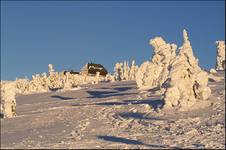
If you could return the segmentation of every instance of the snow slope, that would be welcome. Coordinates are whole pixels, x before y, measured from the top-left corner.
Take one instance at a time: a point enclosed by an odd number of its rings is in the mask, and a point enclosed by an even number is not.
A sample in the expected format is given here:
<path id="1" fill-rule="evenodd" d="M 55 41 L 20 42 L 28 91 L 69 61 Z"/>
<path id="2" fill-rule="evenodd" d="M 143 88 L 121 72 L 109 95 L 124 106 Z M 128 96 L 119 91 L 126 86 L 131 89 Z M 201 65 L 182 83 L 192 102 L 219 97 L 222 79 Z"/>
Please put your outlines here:
<path id="1" fill-rule="evenodd" d="M 108 83 L 101 83 L 97 85 L 84 85 L 81 89 L 62 92 L 55 92 L 27 95 L 17 95 L 17 117 L 9 119 L 1 119 L 1 148 L 131 148 L 152 148 L 156 149 L 167 148 L 225 148 L 225 79 L 217 82 L 209 82 L 212 92 L 211 98 L 207 101 L 196 105 L 203 106 L 195 110 L 186 112 L 180 112 L 172 110 L 162 110 L 161 107 L 163 103 L 161 99 L 158 91 L 141 92 L 137 90 L 135 81 L 131 81 Z M 225 76 L 223 71 L 217 76 Z"/>

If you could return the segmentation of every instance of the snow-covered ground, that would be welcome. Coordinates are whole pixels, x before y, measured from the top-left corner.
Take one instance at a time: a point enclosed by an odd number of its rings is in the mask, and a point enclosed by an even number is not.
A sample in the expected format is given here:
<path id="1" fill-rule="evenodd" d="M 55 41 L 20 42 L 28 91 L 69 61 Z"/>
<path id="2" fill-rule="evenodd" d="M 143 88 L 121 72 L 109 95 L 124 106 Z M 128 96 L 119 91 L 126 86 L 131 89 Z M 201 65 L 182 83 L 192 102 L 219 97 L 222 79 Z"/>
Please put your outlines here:
<path id="1" fill-rule="evenodd" d="M 163 103 L 161 99 L 158 91 L 141 92 L 137 90 L 135 81 L 129 81 L 109 83 L 102 83 L 95 85 L 85 85 L 78 89 L 64 92 L 52 92 L 39 94 L 23 95 L 17 95 L 17 117 L 9 119 L 7 118 L 1 119 L 1 148 L 131 148 L 152 148 L 156 149 L 167 148 L 225 148 L 225 78 L 217 82 L 209 82 L 212 92 L 210 99 L 197 105 L 203 105 L 196 110 L 185 112 L 172 111 L 160 109 Z M 224 72 L 220 72 L 218 76 L 225 76 Z"/>

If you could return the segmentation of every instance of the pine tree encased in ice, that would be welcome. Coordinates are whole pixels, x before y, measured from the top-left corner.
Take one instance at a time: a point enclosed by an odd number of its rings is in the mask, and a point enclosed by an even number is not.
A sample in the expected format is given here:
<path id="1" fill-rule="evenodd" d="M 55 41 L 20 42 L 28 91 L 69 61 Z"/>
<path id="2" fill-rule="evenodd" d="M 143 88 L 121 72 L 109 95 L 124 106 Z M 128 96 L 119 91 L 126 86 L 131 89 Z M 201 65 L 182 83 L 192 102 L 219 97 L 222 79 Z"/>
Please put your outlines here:
<path id="1" fill-rule="evenodd" d="M 216 41 L 217 47 L 217 55 L 216 66 L 216 70 L 225 70 L 225 41 Z"/>
<path id="2" fill-rule="evenodd" d="M 4 118 L 11 118 L 16 116 L 16 101 L 15 97 L 16 93 L 15 82 L 11 82 L 9 83 L 1 84 L 1 113 L 3 113 Z"/>
<path id="3" fill-rule="evenodd" d="M 114 69 L 115 73 L 114 71 L 114 77 L 115 79 L 113 80 L 118 81 L 122 81 L 122 80 L 124 81 L 135 80 L 137 71 L 138 70 L 138 66 L 136 65 L 135 64 L 135 60 L 133 60 L 130 68 L 129 66 L 129 62 L 127 61 L 122 62 L 124 63 L 116 63 Z"/>
<path id="4" fill-rule="evenodd" d="M 137 87 L 141 90 L 145 90 L 152 89 L 158 87 L 160 87 L 165 80 L 167 79 L 168 75 L 168 67 L 171 61 L 175 58 L 176 54 L 177 45 L 173 44 L 166 43 L 164 39 L 160 37 L 156 37 L 156 38 L 150 40 L 149 44 L 153 46 L 154 50 L 154 53 L 152 58 L 151 61 L 145 61 L 139 68 L 137 73 L 136 78 Z"/>
<path id="5" fill-rule="evenodd" d="M 179 52 L 178 56 L 174 59 L 170 65 L 169 73 L 169 77 L 165 83 L 164 82 L 163 87 L 165 90 L 163 94 L 163 99 L 165 103 L 164 108 L 170 108 L 174 107 L 179 109 L 180 110 L 186 110 L 190 108 L 194 105 L 197 100 L 204 100 L 208 99 L 211 94 L 211 89 L 207 86 L 208 82 L 208 74 L 198 66 L 198 61 L 199 60 L 194 57 L 193 52 L 186 30 L 183 30 L 184 43 L 183 43 L 182 47 L 179 48 Z"/>

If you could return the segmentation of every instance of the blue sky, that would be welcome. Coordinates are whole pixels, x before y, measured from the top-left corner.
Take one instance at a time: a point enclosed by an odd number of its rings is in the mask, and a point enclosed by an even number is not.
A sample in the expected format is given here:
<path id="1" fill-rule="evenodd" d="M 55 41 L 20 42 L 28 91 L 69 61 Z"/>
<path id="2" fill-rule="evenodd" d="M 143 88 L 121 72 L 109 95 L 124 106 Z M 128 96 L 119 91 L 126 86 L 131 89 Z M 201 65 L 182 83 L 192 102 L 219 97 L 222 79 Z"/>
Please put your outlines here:
<path id="1" fill-rule="evenodd" d="M 173 1 L 166 2 L 162 1 L 130 1 L 118 2 L 108 1 L 104 2 L 98 1 L 89 2 L 75 1 L 51 1 L 45 2 L 43 1 L 29 2 L 24 1 L 12 2 L 1 1 L 1 78 L 4 80 L 13 80 L 17 77 L 31 77 L 32 74 L 47 72 L 49 62 L 54 65 L 55 70 L 60 71 L 70 69 L 79 71 L 85 63 L 90 62 L 101 63 L 112 73 L 114 64 L 119 61 L 135 59 L 138 65 L 152 57 L 152 48 L 149 44 L 149 40 L 157 36 L 163 37 L 167 42 L 177 44 L 179 48 L 182 43 L 182 30 L 185 28 L 188 32 L 195 56 L 199 59 L 199 65 L 207 70 L 215 66 L 216 52 L 215 40 L 225 40 L 225 6 L 224 1 L 209 1 L 201 2 L 189 1 L 185 2 Z"/>

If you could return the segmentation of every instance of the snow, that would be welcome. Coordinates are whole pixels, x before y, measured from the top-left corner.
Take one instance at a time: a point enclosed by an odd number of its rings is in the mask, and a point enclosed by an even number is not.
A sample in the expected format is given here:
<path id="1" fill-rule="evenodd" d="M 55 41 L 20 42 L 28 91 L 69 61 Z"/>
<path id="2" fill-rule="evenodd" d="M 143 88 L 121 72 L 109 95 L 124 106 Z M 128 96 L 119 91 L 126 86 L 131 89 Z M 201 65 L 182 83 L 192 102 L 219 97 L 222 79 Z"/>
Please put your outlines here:
<path id="1" fill-rule="evenodd" d="M 173 109 L 170 110 L 162 109 L 163 101 L 158 91 L 153 91 L 141 92 L 137 89 L 135 81 L 130 81 L 106 83 L 102 83 L 91 85 L 84 85 L 73 90 L 68 90 L 60 92 L 55 91 L 44 93 L 25 95 L 16 94 L 17 106 L 17 116 L 13 118 L 7 118 L 1 119 L 1 148 L 85 148 L 115 148 L 126 149 L 144 148 L 148 149 L 177 148 L 218 148 L 225 149 L 225 73 L 219 71 L 216 75 L 220 79 L 208 83 L 212 91 L 210 98 L 197 104 L 204 106 L 190 111 L 179 112 Z"/>

